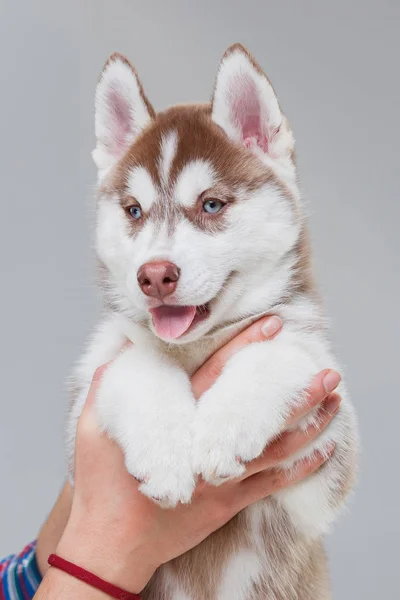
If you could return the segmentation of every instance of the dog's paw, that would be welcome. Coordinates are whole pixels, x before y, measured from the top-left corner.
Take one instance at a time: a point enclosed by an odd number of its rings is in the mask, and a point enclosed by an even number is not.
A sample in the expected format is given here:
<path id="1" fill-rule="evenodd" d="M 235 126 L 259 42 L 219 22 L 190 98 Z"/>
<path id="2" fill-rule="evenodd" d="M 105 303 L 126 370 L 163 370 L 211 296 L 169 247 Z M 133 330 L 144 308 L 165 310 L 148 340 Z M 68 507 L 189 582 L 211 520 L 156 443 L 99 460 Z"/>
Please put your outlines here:
<path id="1" fill-rule="evenodd" d="M 169 508 L 175 507 L 179 503 L 189 503 L 193 493 L 195 485 L 195 479 L 191 465 L 190 460 L 182 460 L 182 457 L 176 457 L 175 461 L 171 455 L 167 462 L 164 455 L 157 457 L 154 452 L 153 455 L 149 460 L 140 459 L 140 470 L 136 458 L 132 458 L 126 455 L 125 462 L 128 472 L 140 482 L 139 490 L 145 495 L 155 502 L 159 503 L 162 507 Z"/>
<path id="2" fill-rule="evenodd" d="M 189 503 L 195 487 L 195 478 L 190 460 L 188 444 L 183 442 L 180 448 L 175 444 L 174 448 L 166 448 L 164 443 L 161 448 L 157 445 L 157 440 L 153 440 L 153 447 L 148 447 L 146 453 L 142 453 L 137 447 L 136 451 L 131 447 L 125 451 L 125 462 L 128 472 L 140 483 L 139 491 L 165 508 L 175 507 L 179 503 Z"/>
<path id="3" fill-rule="evenodd" d="M 229 414 L 216 416 L 214 410 L 212 415 L 203 410 L 198 416 L 195 426 L 192 455 L 193 459 L 193 469 L 195 473 L 202 476 L 204 480 L 216 486 L 227 480 L 240 477 L 245 472 L 245 464 L 261 454 L 270 437 L 270 430 L 256 425 L 253 419 L 246 419 L 246 415 L 238 415 L 234 416 Z"/>
<path id="4" fill-rule="evenodd" d="M 186 477 L 182 477 L 181 473 L 177 474 L 170 471 L 167 473 L 163 470 L 153 471 L 154 472 L 140 485 L 139 490 L 145 495 L 164 508 L 173 508 L 179 503 L 186 504 L 190 502 L 195 486 L 195 479 L 191 470 L 187 473 Z"/>

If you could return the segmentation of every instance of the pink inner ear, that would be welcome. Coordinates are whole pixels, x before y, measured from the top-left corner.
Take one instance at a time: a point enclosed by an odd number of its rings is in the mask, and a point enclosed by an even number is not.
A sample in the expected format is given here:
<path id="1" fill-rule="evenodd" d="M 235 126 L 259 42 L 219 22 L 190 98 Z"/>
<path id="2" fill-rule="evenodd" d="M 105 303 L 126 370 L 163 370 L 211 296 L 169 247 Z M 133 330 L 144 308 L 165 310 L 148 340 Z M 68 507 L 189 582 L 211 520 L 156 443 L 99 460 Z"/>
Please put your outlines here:
<path id="1" fill-rule="evenodd" d="M 132 120 L 129 103 L 125 99 L 121 93 L 114 87 L 110 87 L 107 96 L 107 103 L 109 110 L 109 116 L 110 142 L 109 144 L 110 150 L 114 155 L 119 156 L 126 150 L 132 135 Z"/>
<path id="2" fill-rule="evenodd" d="M 229 89 L 230 107 L 230 116 L 236 127 L 240 129 L 243 141 L 246 148 L 259 147 L 266 153 L 268 149 L 268 142 L 262 122 L 262 118 L 260 100 L 256 85 L 253 79 L 248 75 L 243 73 L 232 78 Z"/>

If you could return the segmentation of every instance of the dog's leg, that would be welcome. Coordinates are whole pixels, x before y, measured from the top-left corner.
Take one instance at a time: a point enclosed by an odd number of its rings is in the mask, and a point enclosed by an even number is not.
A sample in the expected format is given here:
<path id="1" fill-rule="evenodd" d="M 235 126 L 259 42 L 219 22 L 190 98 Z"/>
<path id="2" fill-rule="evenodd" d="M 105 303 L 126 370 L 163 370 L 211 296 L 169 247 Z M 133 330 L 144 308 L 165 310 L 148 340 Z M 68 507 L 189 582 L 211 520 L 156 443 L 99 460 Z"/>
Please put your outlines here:
<path id="1" fill-rule="evenodd" d="M 133 346 L 126 348 L 127 337 L 118 320 L 110 316 L 101 322 L 92 337 L 91 342 L 76 368 L 72 382 L 72 401 L 67 430 L 67 449 L 70 479 L 73 480 L 74 449 L 77 424 L 96 368 L 105 363 L 114 360 L 105 372 L 98 393 L 97 404 L 99 423 L 121 446 L 125 454 L 127 467 L 133 475 L 142 480 L 141 490 L 147 495 L 159 498 L 168 505 L 175 504 L 178 500 L 189 501 L 194 484 L 190 460 L 190 446 L 194 408 L 194 401 L 187 375 L 166 357 L 159 354 L 147 340 L 141 340 L 140 331 L 132 332 L 135 342 Z"/>
<path id="2" fill-rule="evenodd" d="M 166 506 L 173 506 L 180 502 L 189 502 L 194 488 L 195 482 L 191 464 L 192 424 L 195 413 L 195 402 L 191 390 L 189 378 L 183 370 L 155 350 L 141 348 L 134 345 L 118 356 L 105 373 L 98 392 L 96 403 L 100 424 L 107 432 L 124 450 L 126 467 L 132 475 L 141 482 L 140 489 L 144 494 Z"/>
<path id="3" fill-rule="evenodd" d="M 203 395 L 199 402 L 195 427 L 193 450 L 194 456 L 194 469 L 210 482 L 219 483 L 225 479 L 239 476 L 245 471 L 245 463 L 259 456 L 267 444 L 284 430 L 291 409 L 303 399 L 304 393 L 313 376 L 323 367 L 334 366 L 322 342 L 317 339 L 302 337 L 286 329 L 274 340 L 249 346 L 233 356 L 212 388 Z M 298 460 L 308 457 L 317 449 L 323 452 L 332 440 L 336 445 L 335 454 L 326 465 L 310 478 L 278 494 L 279 499 L 291 516 L 295 525 L 305 533 L 318 536 L 327 529 L 351 485 L 356 443 L 353 412 L 344 398 L 341 409 L 326 430 L 294 459 Z M 307 418 L 300 424 L 304 427 L 311 418 Z M 288 469 L 294 465 L 292 460 L 285 465 Z"/>

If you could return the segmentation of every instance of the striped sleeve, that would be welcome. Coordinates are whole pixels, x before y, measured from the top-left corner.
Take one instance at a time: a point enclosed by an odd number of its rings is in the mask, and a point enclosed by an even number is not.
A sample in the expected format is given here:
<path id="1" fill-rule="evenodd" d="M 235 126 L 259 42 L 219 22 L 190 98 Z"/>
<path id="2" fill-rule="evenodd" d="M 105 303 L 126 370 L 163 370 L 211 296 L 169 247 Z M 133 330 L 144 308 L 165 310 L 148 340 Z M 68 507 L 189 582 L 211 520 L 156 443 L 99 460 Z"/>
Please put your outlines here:
<path id="1" fill-rule="evenodd" d="M 36 556 L 36 541 L 23 548 L 25 549 L 19 554 L 9 556 L 0 561 L 0 600 L 31 600 L 35 594 L 41 582 L 41 576 L 37 565 Z"/>

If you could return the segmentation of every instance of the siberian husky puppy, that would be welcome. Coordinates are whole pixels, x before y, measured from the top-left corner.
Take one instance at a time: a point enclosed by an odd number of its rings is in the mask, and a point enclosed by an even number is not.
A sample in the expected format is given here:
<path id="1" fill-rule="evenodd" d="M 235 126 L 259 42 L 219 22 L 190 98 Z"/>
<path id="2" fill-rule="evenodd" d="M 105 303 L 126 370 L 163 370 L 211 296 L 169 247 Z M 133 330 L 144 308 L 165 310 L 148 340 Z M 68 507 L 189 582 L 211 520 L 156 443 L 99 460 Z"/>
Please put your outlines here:
<path id="1" fill-rule="evenodd" d="M 96 147 L 92 155 L 98 170 L 96 246 L 105 300 L 104 314 L 75 372 L 74 398 L 68 428 L 68 452 L 72 464 L 76 426 L 94 371 L 100 365 L 115 358 L 105 374 L 96 400 L 100 424 L 122 448 L 128 471 L 141 482 L 140 492 L 167 507 L 190 502 L 198 475 L 213 484 L 242 475 L 246 463 L 260 455 L 267 444 L 285 428 L 285 421 L 318 370 L 337 364 L 330 350 L 325 323 L 312 277 L 309 246 L 297 175 L 292 131 L 266 75 L 246 49 L 237 43 L 227 50 L 220 64 L 210 104 L 178 105 L 157 114 L 147 98 L 133 66 L 120 54 L 113 54 L 106 63 L 96 90 L 95 115 Z M 343 385 L 338 388 L 343 398 L 339 412 L 323 433 L 283 467 L 291 468 L 294 462 L 310 456 L 317 449 L 324 452 L 331 441 L 337 444 L 332 458 L 314 475 L 246 509 L 193 550 L 159 569 L 142 594 L 144 600 L 324 600 L 331 598 L 322 539 L 344 503 L 354 479 L 357 445 L 355 416 Z M 284 322 L 282 332 L 272 341 L 248 345 L 231 358 L 212 387 L 195 403 L 189 377 L 215 350 L 255 319 L 266 314 L 278 314 Z M 297 426 L 306 427 L 315 416 L 315 412 Z M 134 344 L 119 352 L 128 339 Z"/>

